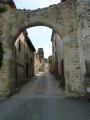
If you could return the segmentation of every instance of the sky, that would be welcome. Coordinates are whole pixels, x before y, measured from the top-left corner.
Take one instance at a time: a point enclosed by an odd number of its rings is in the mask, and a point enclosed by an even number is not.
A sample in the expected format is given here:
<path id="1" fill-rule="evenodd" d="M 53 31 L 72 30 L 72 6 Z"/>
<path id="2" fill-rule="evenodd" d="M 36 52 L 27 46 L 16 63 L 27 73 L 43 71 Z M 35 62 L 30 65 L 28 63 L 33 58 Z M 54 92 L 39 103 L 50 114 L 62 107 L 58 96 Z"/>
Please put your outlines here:
<path id="1" fill-rule="evenodd" d="M 52 29 L 48 28 L 50 27 L 42 26 L 38 26 L 40 27 L 32 27 L 28 29 L 27 28 L 28 35 L 32 42 L 37 52 L 38 47 L 39 48 L 43 48 L 44 50 L 44 57 L 47 58 L 52 54 L 52 46 L 51 39 Z M 14 0 L 15 3 L 17 8 L 20 9 L 28 9 L 32 10 L 34 9 L 48 7 L 50 5 L 60 3 L 60 0 Z"/>

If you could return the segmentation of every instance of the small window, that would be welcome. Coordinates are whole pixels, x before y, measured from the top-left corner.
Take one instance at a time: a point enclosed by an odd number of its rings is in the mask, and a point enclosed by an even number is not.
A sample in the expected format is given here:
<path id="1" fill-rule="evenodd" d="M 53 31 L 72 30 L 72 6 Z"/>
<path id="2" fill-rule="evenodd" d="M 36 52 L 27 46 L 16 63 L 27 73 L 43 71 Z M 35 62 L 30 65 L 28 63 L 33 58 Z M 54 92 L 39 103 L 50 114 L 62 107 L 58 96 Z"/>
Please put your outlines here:
<path id="1" fill-rule="evenodd" d="M 21 40 L 19 40 L 19 44 L 18 49 L 20 53 L 21 50 Z"/>

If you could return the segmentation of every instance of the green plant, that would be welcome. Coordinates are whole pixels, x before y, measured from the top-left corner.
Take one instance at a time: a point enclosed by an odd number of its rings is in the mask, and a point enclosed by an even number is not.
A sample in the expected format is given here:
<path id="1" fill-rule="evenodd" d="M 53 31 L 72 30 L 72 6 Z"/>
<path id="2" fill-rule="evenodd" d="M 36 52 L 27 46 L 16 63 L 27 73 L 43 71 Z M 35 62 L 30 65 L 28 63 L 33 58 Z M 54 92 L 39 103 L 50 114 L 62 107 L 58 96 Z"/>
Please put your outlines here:
<path id="1" fill-rule="evenodd" d="M 1 41 L 0 44 L 0 69 L 3 63 L 3 55 L 4 53 L 3 49 Z"/>
<path id="2" fill-rule="evenodd" d="M 50 58 L 48 61 L 49 64 L 52 64 L 52 60 Z"/>

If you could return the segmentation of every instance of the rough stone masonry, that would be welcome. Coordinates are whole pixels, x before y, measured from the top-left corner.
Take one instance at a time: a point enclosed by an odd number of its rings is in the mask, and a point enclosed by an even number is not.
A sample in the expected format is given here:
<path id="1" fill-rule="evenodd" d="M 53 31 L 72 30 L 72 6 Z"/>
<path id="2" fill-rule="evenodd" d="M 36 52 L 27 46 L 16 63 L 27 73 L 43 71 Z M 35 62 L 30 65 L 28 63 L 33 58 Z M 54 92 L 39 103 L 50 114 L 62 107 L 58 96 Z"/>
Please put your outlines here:
<path id="1" fill-rule="evenodd" d="M 27 28 L 35 26 L 45 26 L 49 27 L 53 29 L 59 34 L 63 41 L 64 45 L 64 58 L 65 86 L 65 96 L 70 97 L 74 97 L 85 96 L 85 87 L 84 82 L 86 78 L 85 77 L 86 72 L 87 74 L 86 63 L 90 66 L 90 7 L 87 1 L 88 0 L 67 0 L 61 3 L 50 6 L 49 7 L 35 10 L 18 10 L 14 7 L 13 3 L 14 4 L 12 0 L 2 0 L 0 3 L 0 41 L 3 45 L 4 54 L 3 55 L 3 64 L 1 68 L 0 69 L 0 96 L 2 97 L 6 96 L 15 90 L 15 72 L 14 74 L 15 69 L 15 65 L 14 49 L 14 43 L 16 39 L 21 32 Z M 88 71 L 89 73 L 89 68 Z"/>

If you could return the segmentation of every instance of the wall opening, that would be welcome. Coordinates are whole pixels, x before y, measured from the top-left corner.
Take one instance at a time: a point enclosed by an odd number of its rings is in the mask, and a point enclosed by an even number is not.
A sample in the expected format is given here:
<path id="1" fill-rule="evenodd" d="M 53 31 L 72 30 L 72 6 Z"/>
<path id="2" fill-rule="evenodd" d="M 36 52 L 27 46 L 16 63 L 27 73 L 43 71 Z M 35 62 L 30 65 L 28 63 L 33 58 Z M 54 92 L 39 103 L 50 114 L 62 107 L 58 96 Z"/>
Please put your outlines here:
<path id="1" fill-rule="evenodd" d="M 56 36 L 53 36 L 53 32 L 54 30 L 51 29 L 43 26 L 39 26 L 41 27 L 32 27 L 29 29 L 25 30 L 22 32 L 21 33 L 15 41 L 15 46 L 16 50 L 15 55 L 15 62 L 16 60 L 15 66 L 16 70 L 15 71 L 16 73 L 14 74 L 18 77 L 15 78 L 18 84 L 19 85 L 31 79 L 32 76 L 39 72 L 46 72 L 49 70 L 50 70 L 49 73 L 50 72 L 56 75 L 57 72 L 58 78 L 64 80 L 64 70 L 63 47 L 63 43 L 58 33 L 56 32 L 55 32 Z M 43 57 L 39 56 L 38 48 L 42 49 L 43 47 L 44 52 Z M 48 60 L 50 56 L 52 60 L 52 65 L 49 66 L 48 64 Z M 54 62 L 54 59 L 58 59 L 56 60 Z M 54 38 L 55 40 L 55 45 L 54 42 Z M 40 52 L 43 53 L 43 51 Z M 55 58 L 52 57 L 56 56 L 55 57 Z M 37 60 L 35 61 L 35 58 Z M 38 63 L 34 63 L 36 62 L 37 62 Z M 54 66 L 55 64 L 55 68 Z M 63 58 L 60 58 L 61 57 Z"/>

